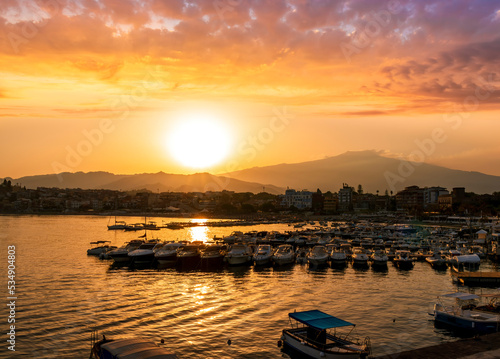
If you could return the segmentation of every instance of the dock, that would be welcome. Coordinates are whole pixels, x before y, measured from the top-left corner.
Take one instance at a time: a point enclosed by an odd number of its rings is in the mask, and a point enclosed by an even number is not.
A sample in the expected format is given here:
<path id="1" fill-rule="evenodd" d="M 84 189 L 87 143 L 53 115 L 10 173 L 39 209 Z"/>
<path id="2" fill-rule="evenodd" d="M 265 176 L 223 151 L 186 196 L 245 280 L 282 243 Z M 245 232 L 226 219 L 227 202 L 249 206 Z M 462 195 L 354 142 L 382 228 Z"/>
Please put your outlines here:
<path id="1" fill-rule="evenodd" d="M 374 357 L 371 359 L 426 359 L 430 358 L 437 359 L 441 358 L 445 359 L 453 358 L 472 359 L 479 358 L 483 359 L 498 358 L 500 357 L 500 332 L 471 338 L 462 339 L 455 341 L 403 352 Z"/>
<path id="2" fill-rule="evenodd" d="M 500 285 L 500 272 L 457 272 L 452 269 L 451 274 L 454 277 L 455 281 L 462 285 L 473 286 L 496 286 Z"/>

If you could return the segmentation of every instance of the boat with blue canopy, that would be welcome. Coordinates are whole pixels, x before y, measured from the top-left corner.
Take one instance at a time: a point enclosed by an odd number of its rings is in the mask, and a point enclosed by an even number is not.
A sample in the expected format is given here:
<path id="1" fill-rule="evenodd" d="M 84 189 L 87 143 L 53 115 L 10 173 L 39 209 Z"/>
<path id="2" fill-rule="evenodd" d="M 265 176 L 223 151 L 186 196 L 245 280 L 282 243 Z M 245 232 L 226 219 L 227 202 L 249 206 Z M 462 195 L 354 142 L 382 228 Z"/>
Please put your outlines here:
<path id="1" fill-rule="evenodd" d="M 356 324 L 351 323 L 318 310 L 310 310 L 306 311 L 289 313 L 289 317 L 292 328 L 283 330 L 282 340 L 284 346 L 296 351 L 310 358 L 326 358 L 330 359 L 349 358 L 366 358 L 370 353 L 370 342 L 368 337 L 361 341 L 351 336 Z"/>

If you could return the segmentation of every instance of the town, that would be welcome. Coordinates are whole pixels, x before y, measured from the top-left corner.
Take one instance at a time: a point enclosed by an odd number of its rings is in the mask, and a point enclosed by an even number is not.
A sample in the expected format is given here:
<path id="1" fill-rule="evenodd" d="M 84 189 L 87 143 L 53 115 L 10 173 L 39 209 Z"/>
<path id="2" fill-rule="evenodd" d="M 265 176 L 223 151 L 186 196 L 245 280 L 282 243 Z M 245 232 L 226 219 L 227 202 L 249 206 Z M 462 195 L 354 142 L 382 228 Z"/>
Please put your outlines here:
<path id="1" fill-rule="evenodd" d="M 105 214 L 115 212 L 126 214 L 150 213 L 158 215 L 181 216 L 191 215 L 218 216 L 241 216 L 273 214 L 310 214 L 319 215 L 387 213 L 394 213 L 411 216 L 420 219 L 438 219 L 442 217 L 454 216 L 497 217 L 500 212 L 500 191 L 489 194 L 478 194 L 467 192 L 464 187 L 456 187 L 450 191 L 442 187 L 426 187 L 410 186 L 399 192 L 365 193 L 361 184 L 354 188 L 345 183 L 337 192 L 322 192 L 319 188 L 315 191 L 288 189 L 281 196 L 263 192 L 255 194 L 249 192 L 239 193 L 229 191 L 211 192 L 153 192 L 148 190 L 122 191 L 99 189 L 67 189 L 39 187 L 31 190 L 5 180 L 0 185 L 0 213 L 9 214 Z"/>

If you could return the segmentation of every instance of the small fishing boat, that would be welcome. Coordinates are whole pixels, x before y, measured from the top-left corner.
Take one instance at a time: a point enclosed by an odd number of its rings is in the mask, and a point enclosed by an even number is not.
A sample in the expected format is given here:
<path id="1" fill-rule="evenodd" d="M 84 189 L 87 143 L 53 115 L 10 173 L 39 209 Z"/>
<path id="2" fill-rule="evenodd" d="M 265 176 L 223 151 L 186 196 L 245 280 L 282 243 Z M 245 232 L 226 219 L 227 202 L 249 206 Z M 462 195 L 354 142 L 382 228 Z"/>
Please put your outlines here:
<path id="1" fill-rule="evenodd" d="M 245 244 L 241 243 L 234 243 L 228 252 L 225 256 L 225 260 L 227 264 L 232 266 L 243 265 L 250 265 L 252 259 L 253 253 L 251 247 Z"/>
<path id="2" fill-rule="evenodd" d="M 112 250 L 116 248 L 116 246 L 111 246 L 109 245 L 110 241 L 97 241 L 93 242 L 90 242 L 91 246 L 93 246 L 93 247 L 87 250 L 87 255 L 91 255 L 98 256 L 102 253 Z"/>
<path id="3" fill-rule="evenodd" d="M 103 334 L 103 339 L 96 342 L 93 339 L 90 357 L 92 359 L 119 359 L 123 358 L 130 359 L 177 359 L 177 356 L 169 350 L 163 347 L 161 347 L 150 341 L 136 338 L 118 339 L 107 339 Z"/>
<path id="4" fill-rule="evenodd" d="M 494 308 L 491 304 L 485 305 L 477 305 L 481 296 L 474 294 L 455 292 L 457 293 L 446 294 L 438 297 L 438 301 L 434 306 L 433 313 L 435 325 L 442 325 L 457 331 L 465 332 L 473 334 L 480 334 L 491 333 L 500 331 L 500 312 Z M 456 300 L 455 305 L 446 305 L 445 300 L 450 298 Z M 485 295 L 484 298 L 492 298 L 496 299 L 497 295 Z"/>
<path id="5" fill-rule="evenodd" d="M 347 358 L 351 359 L 358 358 L 365 358 L 371 353 L 369 338 L 365 338 L 363 342 L 351 336 L 356 324 L 351 323 L 317 310 L 310 310 L 308 311 L 289 313 L 289 317 L 292 328 L 283 330 L 281 339 L 284 346 L 310 358 L 321 358 L 334 359 Z M 278 346 L 282 343 L 278 341 Z M 338 329 L 344 328 L 348 330 Z"/>
<path id="6" fill-rule="evenodd" d="M 441 254 L 436 252 L 431 256 L 424 259 L 430 264 L 432 268 L 437 269 L 446 269 L 447 267 L 447 260 Z"/>
<path id="7" fill-rule="evenodd" d="M 171 242 L 165 244 L 155 252 L 154 256 L 158 263 L 163 266 L 171 265 L 175 265 L 177 261 L 177 254 L 181 247 L 184 246 L 184 243 L 176 242 Z"/>
<path id="8" fill-rule="evenodd" d="M 393 261 L 394 265 L 399 269 L 404 270 L 408 270 L 413 268 L 414 264 L 413 260 L 411 257 L 411 252 L 407 250 L 400 250 L 396 251 L 395 257 Z"/>
<path id="9" fill-rule="evenodd" d="M 367 254 L 365 249 L 360 248 L 356 248 L 353 253 L 352 256 L 352 265 L 355 267 L 365 268 L 368 267 L 368 262 L 369 258 Z"/>
<path id="10" fill-rule="evenodd" d="M 385 252 L 386 251 L 380 250 L 376 250 L 370 257 L 372 267 L 377 268 L 385 268 L 387 267 L 388 257 Z"/>
<path id="11" fill-rule="evenodd" d="M 310 266 L 319 266 L 326 265 L 329 257 L 329 255 L 327 251 L 325 246 L 321 245 L 315 245 L 308 254 L 307 257 L 307 261 Z"/>
<path id="12" fill-rule="evenodd" d="M 268 244 L 262 244 L 258 246 L 256 251 L 253 256 L 253 260 L 256 266 L 260 266 L 267 265 L 271 263 L 272 256 L 273 254 L 272 247 Z"/>
<path id="13" fill-rule="evenodd" d="M 274 264 L 279 266 L 284 265 L 291 264 L 295 262 L 295 253 L 292 246 L 288 244 L 281 244 L 277 249 L 273 255 L 272 260 Z"/>

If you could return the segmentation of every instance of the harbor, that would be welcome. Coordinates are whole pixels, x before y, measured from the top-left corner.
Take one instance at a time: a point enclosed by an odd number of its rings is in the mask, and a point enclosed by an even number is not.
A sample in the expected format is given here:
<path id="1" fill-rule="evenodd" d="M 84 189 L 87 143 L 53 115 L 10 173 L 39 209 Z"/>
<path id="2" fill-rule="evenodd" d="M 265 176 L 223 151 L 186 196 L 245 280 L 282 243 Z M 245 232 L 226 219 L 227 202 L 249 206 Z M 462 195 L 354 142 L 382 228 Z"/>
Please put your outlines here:
<path id="1" fill-rule="evenodd" d="M 163 338 L 166 348 L 181 358 L 225 357 L 230 358 L 281 358 L 289 356 L 276 346 L 283 329 L 289 327 L 288 313 L 318 309 L 356 325 L 359 337 L 370 337 L 372 356 L 381 356 L 457 340 L 457 336 L 448 330 L 435 327 L 430 311 L 438 295 L 471 289 L 454 283 L 449 268 L 435 269 L 424 260 L 416 258 L 411 269 L 399 269 L 391 262 L 384 268 L 353 265 L 352 260 L 343 267 L 328 264 L 316 267 L 300 261 L 285 265 L 230 265 L 224 262 L 219 269 L 200 268 L 186 269 L 174 267 L 162 268 L 146 265 L 142 267 L 114 266 L 112 260 L 86 254 L 91 242 L 103 241 L 110 246 L 121 247 L 124 243 L 139 239 L 144 232 L 109 231 L 106 227 L 109 218 L 94 216 L 1 216 L 0 221 L 5 235 L 15 239 L 20 271 L 16 321 L 19 325 L 17 350 L 29 357 L 46 358 L 88 357 L 92 330 L 97 329 L 108 338 L 121 339 L 135 337 L 159 344 Z M 278 243 L 269 244 L 273 249 L 286 244 L 286 232 L 308 231 L 317 246 L 323 236 L 311 235 L 321 227 L 345 231 L 343 240 L 357 243 L 357 236 L 351 235 L 359 230 L 366 239 L 371 231 L 366 223 L 349 224 L 326 222 L 327 226 L 302 222 L 303 226 L 295 228 L 293 223 L 262 224 L 253 226 L 217 227 L 195 226 L 178 230 L 148 231 L 146 239 L 159 238 L 161 242 L 200 241 L 208 245 L 216 238 L 231 238 L 232 232 L 283 234 Z M 478 272 L 497 271 L 496 263 L 483 257 Z M 418 232 L 406 225 L 393 227 L 409 233 L 401 237 L 416 238 Z M 477 293 L 495 293 L 495 288 L 471 288 Z M 368 241 L 360 240 L 359 248 L 368 247 Z M 145 218 L 136 217 L 130 221 L 143 222 Z M 407 250 L 418 253 L 409 242 Z M 400 239 L 386 239 L 397 243 Z M 365 250 L 377 251 L 373 246 Z M 372 236 L 374 243 L 379 238 Z"/>

